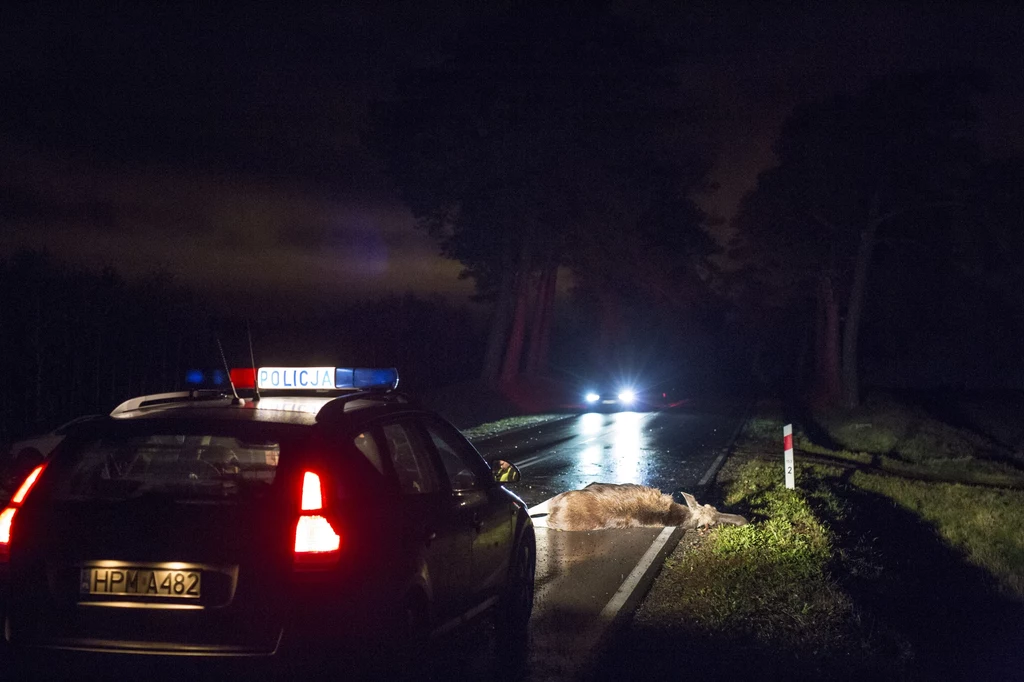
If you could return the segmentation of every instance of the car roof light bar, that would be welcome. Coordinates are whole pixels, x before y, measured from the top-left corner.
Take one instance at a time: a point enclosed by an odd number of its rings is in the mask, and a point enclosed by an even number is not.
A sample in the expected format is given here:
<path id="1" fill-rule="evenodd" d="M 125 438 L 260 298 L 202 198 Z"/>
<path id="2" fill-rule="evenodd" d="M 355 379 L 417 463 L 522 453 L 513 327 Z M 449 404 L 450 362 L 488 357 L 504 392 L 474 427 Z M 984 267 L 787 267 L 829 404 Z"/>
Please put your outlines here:
<path id="1" fill-rule="evenodd" d="M 366 390 L 374 389 L 393 390 L 397 388 L 399 381 L 398 371 L 394 368 L 367 368 L 316 366 L 314 367 L 261 367 L 257 369 L 253 386 L 263 390 L 279 390 L 283 391 Z M 242 378 L 242 370 L 232 370 L 232 376 Z"/>

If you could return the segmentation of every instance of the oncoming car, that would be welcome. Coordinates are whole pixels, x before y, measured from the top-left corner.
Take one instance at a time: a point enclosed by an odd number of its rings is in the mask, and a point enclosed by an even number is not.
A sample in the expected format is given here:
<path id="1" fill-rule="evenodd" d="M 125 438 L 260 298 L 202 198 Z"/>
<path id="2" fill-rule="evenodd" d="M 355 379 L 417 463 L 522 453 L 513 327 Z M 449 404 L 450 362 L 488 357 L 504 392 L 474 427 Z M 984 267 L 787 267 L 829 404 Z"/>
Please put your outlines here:
<path id="1" fill-rule="evenodd" d="M 582 392 L 581 401 L 584 408 L 593 411 L 604 410 L 623 411 L 643 409 L 645 404 L 644 397 L 637 388 L 627 382 L 607 382 L 600 384 L 595 383 L 586 387 Z"/>
<path id="2" fill-rule="evenodd" d="M 577 406 L 588 411 L 648 411 L 677 408 L 687 405 L 690 401 L 684 389 L 686 382 L 677 377 L 669 375 L 656 377 L 606 379 L 589 381 L 580 386 Z"/>
<path id="3" fill-rule="evenodd" d="M 500 643 L 525 641 L 534 591 L 535 537 L 525 503 L 495 480 L 491 468 L 455 427 L 394 390 L 397 371 L 338 368 L 265 368 L 238 372 L 236 383 L 262 390 L 241 398 L 216 390 L 143 396 L 123 403 L 108 416 L 73 425 L 47 462 L 34 469 L 0 515 L 0 578 L 9 603 L 3 625 L 13 653 L 31 665 L 58 652 L 127 661 L 109 654 L 151 654 L 177 661 L 187 657 L 306 661 L 341 651 L 373 657 L 412 652 L 483 613 L 492 614 Z M 318 371 L 331 386 L 300 384 Z M 508 479 L 508 463 L 494 465 Z"/>

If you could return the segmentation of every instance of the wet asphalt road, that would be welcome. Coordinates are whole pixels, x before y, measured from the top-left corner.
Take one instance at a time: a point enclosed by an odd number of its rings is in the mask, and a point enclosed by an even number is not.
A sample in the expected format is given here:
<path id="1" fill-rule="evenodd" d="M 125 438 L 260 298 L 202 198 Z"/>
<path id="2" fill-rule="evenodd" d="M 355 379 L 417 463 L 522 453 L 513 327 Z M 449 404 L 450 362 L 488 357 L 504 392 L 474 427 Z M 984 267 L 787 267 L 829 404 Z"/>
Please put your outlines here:
<path id="1" fill-rule="evenodd" d="M 710 481 L 742 419 L 742 406 L 721 406 L 714 409 L 678 408 L 655 412 L 584 413 L 476 444 L 485 457 L 500 455 L 520 466 L 524 479 L 512 488 L 533 508 L 560 492 L 583 487 L 592 482 L 639 483 L 670 493 L 690 491 L 703 501 L 704 485 Z M 612 624 L 635 607 L 654 578 L 662 561 L 682 535 L 679 529 L 641 528 L 564 532 L 538 527 L 536 592 L 524 682 L 550 682 L 577 678 L 585 672 L 593 654 Z"/>
<path id="2" fill-rule="evenodd" d="M 700 492 L 707 473 L 731 438 L 742 417 L 742 406 L 726 405 L 713 408 L 677 408 L 654 412 L 585 413 L 477 443 L 477 447 L 485 457 L 499 455 L 520 466 L 524 479 L 512 489 L 532 506 L 566 490 L 582 488 L 590 482 L 637 483 L 658 488 L 667 493 Z"/>

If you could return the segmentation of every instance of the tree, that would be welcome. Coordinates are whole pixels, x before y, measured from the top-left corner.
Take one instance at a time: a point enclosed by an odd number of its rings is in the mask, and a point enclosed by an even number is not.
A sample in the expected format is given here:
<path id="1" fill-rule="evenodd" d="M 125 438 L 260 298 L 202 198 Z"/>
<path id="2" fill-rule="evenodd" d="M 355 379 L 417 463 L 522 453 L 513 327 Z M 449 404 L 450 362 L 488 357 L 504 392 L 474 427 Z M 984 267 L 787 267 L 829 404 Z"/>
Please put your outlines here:
<path id="1" fill-rule="evenodd" d="M 444 254 L 460 261 L 482 297 L 495 301 L 482 377 L 509 379 L 521 370 L 523 351 L 530 340 L 528 367 L 537 372 L 546 353 L 558 267 L 565 265 L 581 271 L 605 268 L 624 281 L 638 272 L 614 267 L 621 247 L 656 231 L 644 231 L 643 221 L 659 215 L 657 235 L 694 230 L 685 196 L 702 178 L 706 165 L 687 143 L 683 101 L 671 73 L 675 57 L 604 9 L 535 6 L 516 9 L 466 28 L 442 62 L 411 70 L 399 79 L 395 98 L 376 105 L 369 145 L 382 156 L 398 189 L 421 226 L 437 238 Z M 664 217 L 670 206 L 687 209 L 674 223 Z M 526 337 L 531 308 L 533 333 Z"/>
<path id="2" fill-rule="evenodd" d="M 976 228 L 959 233 L 954 247 L 963 257 L 957 262 L 969 277 L 980 281 L 1015 310 L 1017 319 L 1024 321 L 1024 299 L 1020 296 L 1024 288 L 1024 260 L 1020 257 L 1024 250 L 1024 157 L 1010 157 L 987 162 L 974 176 L 968 200 L 972 225 Z"/>
<path id="3" fill-rule="evenodd" d="M 749 273 L 753 281 L 773 289 L 778 299 L 792 301 L 813 290 L 818 303 L 817 389 L 824 402 L 835 402 L 838 390 L 846 407 L 859 404 L 858 343 L 873 255 L 881 237 L 894 236 L 906 226 L 922 226 L 963 205 L 965 190 L 978 155 L 972 129 L 977 117 L 971 100 L 981 85 L 972 73 L 932 72 L 895 75 L 880 79 L 855 96 L 837 96 L 825 102 L 797 108 L 784 125 L 776 147 L 777 165 L 761 174 L 756 188 L 745 198 L 735 223 L 754 258 Z M 935 239 L 927 230 L 918 239 Z"/>

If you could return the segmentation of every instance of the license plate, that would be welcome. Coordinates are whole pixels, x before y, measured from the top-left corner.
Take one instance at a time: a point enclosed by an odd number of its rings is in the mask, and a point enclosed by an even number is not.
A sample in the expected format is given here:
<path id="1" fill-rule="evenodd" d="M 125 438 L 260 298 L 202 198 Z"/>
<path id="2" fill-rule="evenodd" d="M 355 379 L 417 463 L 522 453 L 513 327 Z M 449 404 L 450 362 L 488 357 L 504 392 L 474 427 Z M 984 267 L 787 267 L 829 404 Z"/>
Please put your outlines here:
<path id="1" fill-rule="evenodd" d="M 201 572 L 197 570 L 170 570 L 134 568 L 83 568 L 81 574 L 81 593 L 92 595 L 111 595 L 192 599 L 199 599 L 201 594 Z"/>

